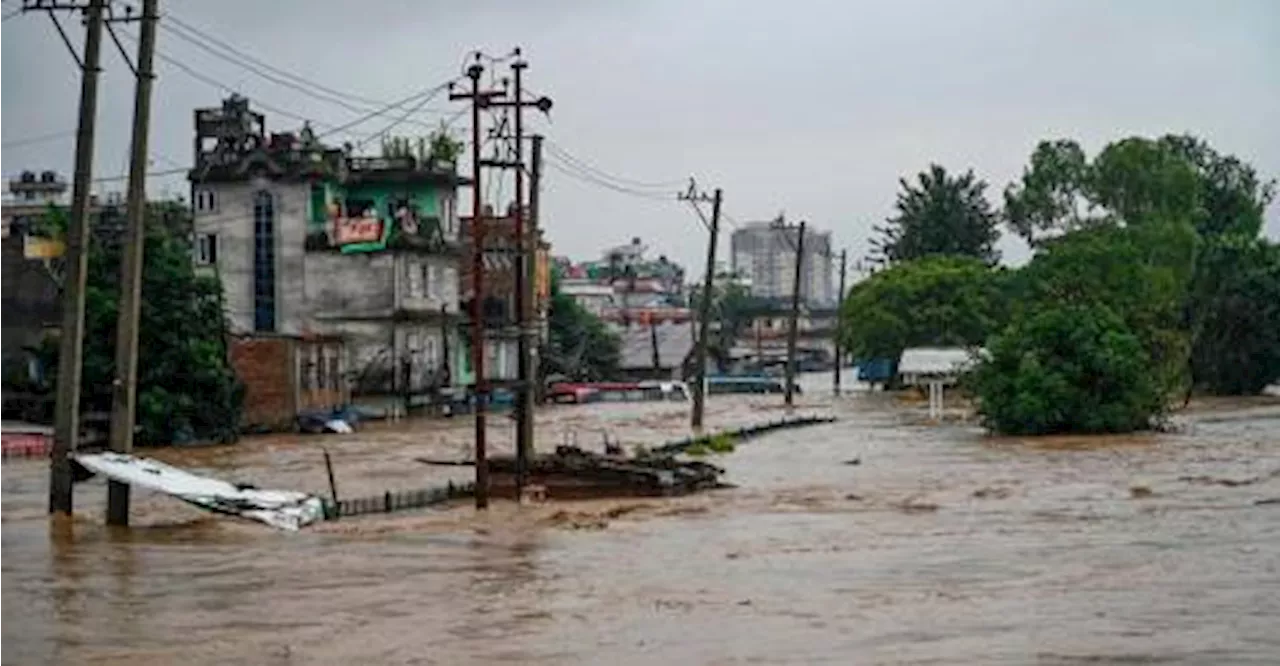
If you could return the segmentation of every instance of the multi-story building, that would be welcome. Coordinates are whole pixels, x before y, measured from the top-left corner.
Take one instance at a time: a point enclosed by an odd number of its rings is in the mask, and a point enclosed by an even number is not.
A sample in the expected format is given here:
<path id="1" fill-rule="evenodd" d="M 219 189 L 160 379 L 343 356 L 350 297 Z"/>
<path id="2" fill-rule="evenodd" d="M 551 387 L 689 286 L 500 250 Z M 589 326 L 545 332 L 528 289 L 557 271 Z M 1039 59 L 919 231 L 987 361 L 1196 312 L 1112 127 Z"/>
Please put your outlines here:
<path id="1" fill-rule="evenodd" d="M 653 259 L 646 258 L 647 246 L 638 238 L 633 238 L 630 243 L 611 248 L 603 252 L 600 260 L 575 264 L 566 260 L 559 260 L 560 285 L 563 292 L 573 297 L 581 305 L 612 324 L 627 327 L 645 321 L 686 322 L 692 314 L 684 302 L 684 268 L 663 256 Z"/>
<path id="2" fill-rule="evenodd" d="M 463 183 L 453 163 L 424 152 L 401 151 L 376 157 L 360 157 L 323 145 L 307 126 L 297 133 L 266 133 L 263 115 L 250 110 L 248 99 L 233 95 L 219 107 L 195 110 L 195 162 L 190 174 L 198 261 L 219 275 L 224 289 L 224 306 L 232 333 L 244 336 L 283 336 L 340 339 L 343 346 L 316 345 L 297 355 L 299 384 L 344 383 L 356 394 L 412 397 L 439 393 L 462 380 L 467 371 L 465 343 L 458 334 L 458 224 L 455 191 Z"/>
<path id="3" fill-rule="evenodd" d="M 753 296 L 764 299 L 783 301 L 790 300 L 793 290 L 797 256 L 796 249 L 799 238 L 798 225 L 787 225 L 776 222 L 758 222 L 743 225 L 731 235 L 731 270 L 749 284 Z M 806 228 L 801 269 L 800 293 L 802 301 L 811 307 L 826 307 L 834 304 L 836 296 L 832 284 L 831 233 Z"/>
<path id="4" fill-rule="evenodd" d="M 484 298 L 482 302 L 486 322 L 486 378 L 496 381 L 509 381 L 518 378 L 518 314 L 515 309 L 515 280 L 517 240 L 513 207 L 502 217 L 494 217 L 491 205 L 484 208 L 485 217 Z M 549 245 L 538 228 L 535 255 L 534 312 L 538 328 L 545 335 L 545 324 L 550 292 Z M 466 308 L 474 295 L 474 273 L 472 269 L 472 250 L 475 238 L 473 218 L 463 217 L 461 237 L 463 264 L 460 296 Z M 534 228 L 529 224 L 526 233 Z"/>

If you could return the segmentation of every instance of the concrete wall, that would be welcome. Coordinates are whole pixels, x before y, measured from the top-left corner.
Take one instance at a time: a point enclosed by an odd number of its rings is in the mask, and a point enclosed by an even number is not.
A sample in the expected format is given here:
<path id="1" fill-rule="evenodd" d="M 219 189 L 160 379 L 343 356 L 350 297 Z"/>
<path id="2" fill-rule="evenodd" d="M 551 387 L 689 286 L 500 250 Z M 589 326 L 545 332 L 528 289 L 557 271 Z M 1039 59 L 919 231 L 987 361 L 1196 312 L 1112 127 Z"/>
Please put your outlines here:
<path id="1" fill-rule="evenodd" d="M 307 318 L 318 326 L 320 321 L 334 318 L 353 319 L 376 317 L 389 318 L 394 311 L 396 290 L 395 257 L 389 252 L 358 253 L 344 254 L 334 251 L 317 251 L 304 253 L 304 288 L 301 293 Z"/>
<path id="2" fill-rule="evenodd" d="M 232 332 L 252 332 L 254 327 L 254 227 L 253 210 L 255 193 L 265 190 L 274 197 L 276 276 L 276 332 L 295 335 L 304 331 L 304 244 L 309 213 L 309 186 L 304 183 L 275 183 L 260 178 L 249 182 L 233 183 L 207 183 L 194 185 L 193 191 L 209 190 L 214 194 L 215 207 L 211 210 L 197 210 L 194 214 L 194 227 L 197 238 L 205 234 L 216 234 L 217 252 L 216 270 L 223 283 L 225 309 Z"/>
<path id="3" fill-rule="evenodd" d="M 440 313 L 443 306 L 445 313 L 458 312 L 459 298 L 459 275 L 455 259 L 449 256 L 404 252 L 394 257 L 400 277 L 396 285 L 396 308 L 414 312 L 427 312 Z"/>

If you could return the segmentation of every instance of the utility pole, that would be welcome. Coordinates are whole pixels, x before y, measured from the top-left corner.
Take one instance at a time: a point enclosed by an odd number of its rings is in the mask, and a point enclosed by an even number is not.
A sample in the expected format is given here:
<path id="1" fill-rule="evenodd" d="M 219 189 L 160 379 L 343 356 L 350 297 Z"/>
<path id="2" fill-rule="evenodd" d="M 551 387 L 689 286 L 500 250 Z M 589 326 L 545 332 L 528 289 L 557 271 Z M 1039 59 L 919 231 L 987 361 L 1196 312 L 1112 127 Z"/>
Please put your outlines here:
<path id="1" fill-rule="evenodd" d="M 537 309 L 537 282 L 539 274 L 537 256 L 540 249 L 540 226 L 539 210 L 542 170 L 542 135 L 532 135 L 529 202 L 529 234 L 533 248 L 532 254 L 533 260 L 527 263 L 525 280 L 526 302 L 532 314 L 530 318 L 531 325 L 538 328 L 539 338 L 541 333 L 542 314 Z M 540 368 L 536 354 L 539 346 L 535 344 L 527 356 L 522 357 L 522 361 L 527 360 L 530 366 L 527 373 L 534 383 L 531 388 L 532 402 L 536 403 L 542 399 L 542 386 Z M 527 441 L 533 442 L 533 421 L 531 417 L 528 422 L 530 430 Z"/>
<path id="2" fill-rule="evenodd" d="M 841 345 L 842 339 L 842 311 L 846 286 L 847 258 L 847 250 L 842 250 L 840 256 L 840 265 L 839 286 L 836 310 L 835 314 L 836 320 L 834 335 L 834 361 L 835 365 L 833 377 L 833 391 L 836 396 L 841 395 L 842 385 L 842 349 Z"/>
<path id="3" fill-rule="evenodd" d="M 490 106 L 492 100 L 503 95 L 503 91 L 485 91 L 480 89 L 480 79 L 484 71 L 478 52 L 475 62 L 468 67 L 466 74 L 471 82 L 471 91 L 466 93 L 450 93 L 450 100 L 466 99 L 471 101 L 473 190 L 472 235 L 472 297 L 470 305 L 472 370 L 474 378 L 475 456 L 475 504 L 477 509 L 487 509 L 489 502 L 489 472 L 486 441 L 486 416 L 489 386 L 485 373 L 485 345 L 486 329 L 484 317 L 484 259 L 487 222 L 483 208 L 481 184 L 481 146 L 480 115 L 481 109 Z"/>
<path id="4" fill-rule="evenodd" d="M 715 269 L 716 249 L 722 202 L 722 190 L 717 187 L 712 198 L 696 191 L 696 183 L 691 180 L 688 192 L 679 195 L 679 199 L 690 202 L 701 219 L 702 215 L 697 203 L 710 200 L 713 206 L 711 219 L 708 225 L 709 234 L 704 281 L 699 308 L 698 333 L 695 340 L 695 353 L 694 384 L 692 393 L 693 405 L 691 425 L 694 430 L 701 430 L 703 426 L 705 405 L 707 343 L 709 335 L 709 324 Z"/>
<path id="5" fill-rule="evenodd" d="M 785 403 L 788 408 L 792 407 L 794 402 L 794 385 L 796 373 L 796 353 L 798 333 L 798 317 L 800 305 L 803 260 L 804 256 L 804 242 L 806 222 L 801 221 L 798 226 L 798 240 L 796 246 L 796 254 L 791 307 L 789 317 L 789 325 L 787 345 L 787 357 L 785 377 Z M 786 233 L 785 227 L 781 232 Z"/>
<path id="6" fill-rule="evenodd" d="M 127 201 L 127 229 L 121 268 L 121 294 L 118 308 L 115 369 L 109 449 L 116 452 L 128 453 L 132 452 L 135 418 L 139 323 L 145 238 L 146 210 L 146 174 L 156 31 L 158 15 L 158 0 L 144 0 L 137 59 L 136 82 Z M 130 485 L 108 479 L 106 523 L 126 527 L 129 521 Z"/>
<path id="7" fill-rule="evenodd" d="M 515 60 L 512 64 L 514 95 L 510 100 L 492 102 L 492 107 L 513 109 L 514 115 L 514 160 L 510 163 L 487 162 L 491 166 L 513 168 L 515 172 L 515 195 L 514 228 L 517 250 L 515 255 L 514 284 L 514 303 L 518 321 L 517 355 L 518 367 L 515 410 L 517 423 L 516 442 L 517 473 L 516 477 L 517 499 L 521 496 L 526 477 L 528 461 L 533 452 L 534 426 L 534 388 L 535 376 L 532 338 L 535 332 L 533 277 L 536 265 L 537 237 L 530 225 L 526 225 L 523 109 L 534 107 L 547 114 L 553 104 L 549 97 L 527 101 L 523 99 L 523 72 L 529 65 L 521 56 L 521 50 L 517 47 L 513 53 Z"/>
<path id="8" fill-rule="evenodd" d="M 86 7 L 40 3 L 24 6 L 24 10 L 46 10 L 70 50 L 71 45 L 54 13 L 55 9 L 86 9 L 86 33 L 83 61 L 72 51 L 81 69 L 81 87 L 71 207 L 65 254 L 66 270 L 63 294 L 54 440 L 51 456 L 49 510 L 51 514 L 69 516 L 73 509 L 73 484 L 70 456 L 78 446 L 85 298 L 89 235 L 89 203 L 94 151 L 95 127 L 101 44 L 107 0 L 90 0 Z"/>

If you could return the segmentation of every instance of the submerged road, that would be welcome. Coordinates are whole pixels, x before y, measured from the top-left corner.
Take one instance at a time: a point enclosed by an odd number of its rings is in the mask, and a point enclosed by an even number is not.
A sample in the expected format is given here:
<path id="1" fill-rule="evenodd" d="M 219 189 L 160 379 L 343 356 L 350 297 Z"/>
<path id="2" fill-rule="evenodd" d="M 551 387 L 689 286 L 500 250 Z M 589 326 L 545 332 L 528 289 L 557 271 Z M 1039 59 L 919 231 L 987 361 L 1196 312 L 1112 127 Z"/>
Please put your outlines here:
<path id="1" fill-rule="evenodd" d="M 799 411 L 832 411 L 840 422 L 768 435 L 715 458 L 738 488 L 687 498 L 585 502 L 519 508 L 501 501 L 485 516 L 467 506 L 343 520 L 291 534 L 200 512 L 169 498 L 139 492 L 131 530 L 103 527 L 104 484 L 96 480 L 77 486 L 78 520 L 68 531 L 52 533 L 44 512 L 48 468 L 38 460 L 3 462 L 3 661 L 15 664 L 846 664 L 1280 663 L 1280 505 L 1264 502 L 1280 496 L 1280 403 L 1252 401 L 1203 405 L 1183 415 L 1181 433 L 1114 438 L 997 439 L 968 424 L 923 425 L 921 406 L 905 406 L 885 396 L 854 393 L 832 402 L 825 378 L 815 380 Z M 326 492 L 320 445 L 333 452 L 340 493 L 354 496 L 468 477 L 469 469 L 424 467 L 412 457 L 464 457 L 469 449 L 470 420 L 371 425 L 351 436 L 251 438 L 233 447 L 155 452 L 156 457 L 194 470 L 271 487 Z M 687 404 L 605 404 L 547 409 L 539 415 L 540 447 L 551 447 L 576 433 L 581 445 L 599 446 L 601 428 L 629 443 L 655 443 L 687 433 Z M 710 399 L 708 426 L 740 425 L 782 416 L 779 397 Z M 492 427 L 499 451 L 510 447 L 512 422 L 494 417 Z"/>

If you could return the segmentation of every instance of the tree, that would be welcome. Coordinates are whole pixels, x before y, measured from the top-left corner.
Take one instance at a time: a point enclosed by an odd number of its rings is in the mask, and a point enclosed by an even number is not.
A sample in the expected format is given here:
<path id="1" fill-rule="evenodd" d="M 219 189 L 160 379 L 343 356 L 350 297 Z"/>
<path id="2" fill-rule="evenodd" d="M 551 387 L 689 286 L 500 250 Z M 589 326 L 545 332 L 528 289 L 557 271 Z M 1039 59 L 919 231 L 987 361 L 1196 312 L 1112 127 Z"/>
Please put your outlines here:
<path id="1" fill-rule="evenodd" d="M 1031 262 L 1013 275 L 1009 292 L 1013 301 L 1011 318 L 1016 319 L 1054 307 L 1100 305 L 1123 320 L 1128 330 L 1142 342 L 1149 372 L 1156 376 L 1166 393 L 1178 391 L 1186 384 L 1190 336 L 1183 323 L 1182 304 L 1192 273 L 1197 238 L 1189 223 L 1132 227 L 1108 223 L 1045 241 Z"/>
<path id="2" fill-rule="evenodd" d="M 709 340 L 708 353 L 723 367 L 729 356 L 730 351 L 759 315 L 780 314 L 784 312 L 778 303 L 752 296 L 748 287 L 726 274 L 720 274 L 712 289 L 712 297 L 709 320 L 715 323 L 715 328 Z M 690 291 L 690 301 L 696 309 L 701 302 L 702 285 L 696 285 Z"/>
<path id="3" fill-rule="evenodd" d="M 1108 221 L 1133 224 L 1183 220 L 1191 222 L 1203 237 L 1230 232 L 1255 237 L 1261 228 L 1262 213 L 1275 196 L 1275 182 L 1260 180 L 1253 168 L 1234 157 L 1221 155 L 1200 139 L 1187 135 L 1167 135 L 1156 140 L 1133 136 L 1109 144 L 1090 162 L 1076 142 L 1068 140 L 1044 141 L 1037 146 L 1020 180 L 1005 189 L 1004 220 L 1013 231 L 1035 246 L 1047 238 Z"/>
<path id="4" fill-rule="evenodd" d="M 137 384 L 136 441 L 142 444 L 162 444 L 193 439 L 226 441 L 236 437 L 244 392 L 227 360 L 224 339 L 226 327 L 221 306 L 221 285 L 215 276 L 197 274 L 193 264 L 192 249 L 186 238 L 175 233 L 174 229 L 189 228 L 189 212 L 183 204 L 175 203 L 148 204 L 139 333 L 139 357 Z M 107 411 L 111 408 L 121 255 L 122 247 L 118 242 L 91 242 L 87 277 L 82 402 L 85 411 Z M 58 344 L 49 338 L 38 352 L 45 368 L 50 368 L 49 387 L 56 385 Z M 54 234 L 66 231 L 58 219 L 50 219 Z"/>
<path id="5" fill-rule="evenodd" d="M 1162 293 L 1158 301 L 1165 319 L 1172 310 L 1180 310 L 1180 321 L 1172 328 L 1166 320 L 1156 327 L 1129 319 L 1136 312 L 1151 312 L 1150 308 L 1114 308 L 1147 343 L 1163 336 L 1167 353 L 1182 357 L 1190 363 L 1186 388 L 1235 393 L 1257 384 L 1240 373 L 1248 374 L 1228 340 L 1244 335 L 1241 283 L 1260 280 L 1252 294 L 1264 294 L 1262 274 L 1255 271 L 1250 278 L 1232 275 L 1250 264 L 1224 260 L 1222 253 L 1257 242 L 1265 209 L 1275 199 L 1275 181 L 1264 181 L 1251 166 L 1234 157 L 1220 154 L 1202 140 L 1188 135 L 1167 135 L 1156 140 L 1133 136 L 1109 144 L 1090 162 L 1078 145 L 1070 141 L 1041 142 L 1019 182 L 1006 188 L 1004 218 L 1012 229 L 1036 247 L 1050 243 L 1054 237 L 1093 227 L 1146 228 L 1156 235 L 1145 250 L 1129 246 L 1128 256 L 1150 266 L 1154 252 L 1164 251 L 1163 267 L 1176 269 L 1178 279 L 1164 285 L 1182 288 L 1181 294 Z M 1146 286 L 1114 279 L 1104 292 L 1112 296 L 1145 293 Z M 1199 247 L 1198 256 L 1188 255 L 1187 228 L 1193 228 Z M 1260 300 L 1252 312 L 1263 318 L 1268 310 Z M 1265 345 L 1265 336 L 1250 338 L 1250 344 Z M 1176 354 L 1176 348 L 1190 344 L 1190 354 Z M 1259 355 L 1272 353 L 1259 347 L 1253 350 Z M 1109 240 L 1121 239 L 1113 230 Z M 1098 276 L 1085 270 L 1086 279 Z M 1262 261 L 1263 252 L 1250 260 Z"/>
<path id="6" fill-rule="evenodd" d="M 885 225 L 874 227 L 880 238 L 872 240 L 873 252 L 872 261 L 890 264 L 933 256 L 959 256 L 975 258 L 990 266 L 999 262 L 999 253 L 993 247 L 999 238 L 998 217 L 991 209 L 984 193 L 987 184 L 969 171 L 959 176 L 952 176 L 941 166 L 934 164 L 928 170 L 919 174 L 915 185 L 904 179 L 900 180 L 901 190 L 895 203 L 896 214 L 887 220 Z"/>
<path id="7" fill-rule="evenodd" d="M 1195 309 L 1194 342 L 1191 353 L 1191 372 L 1197 387 L 1215 394 L 1226 395 L 1257 394 L 1280 378 L 1280 246 L 1258 239 L 1250 239 L 1237 235 L 1227 235 L 1210 241 L 1198 263 L 1198 280 L 1190 299 Z"/>
<path id="8" fill-rule="evenodd" d="M 1013 231 L 1034 246 L 1042 233 L 1051 230 L 1068 231 L 1086 226 L 1088 202 L 1085 197 L 1089 166 L 1085 153 L 1076 142 L 1070 140 L 1042 141 L 1032 154 L 1030 166 L 1024 170 L 1020 182 L 1008 186 L 1004 193 L 1005 208 L 1003 214 L 1006 222 Z"/>
<path id="9" fill-rule="evenodd" d="M 978 259 L 958 257 L 933 257 L 891 266 L 854 286 L 841 308 L 843 343 L 855 359 L 891 358 L 896 360 L 905 348 L 926 345 L 961 346 L 979 345 L 1003 324 L 1007 307 L 1005 292 L 1007 271 L 991 269 Z"/>
<path id="10" fill-rule="evenodd" d="M 541 353 L 543 376 L 561 375 L 571 379 L 592 381 L 606 379 L 616 376 L 621 360 L 621 342 L 618 336 L 611 332 L 599 318 L 584 309 L 570 296 L 562 292 L 557 281 L 553 279 L 548 320 L 548 341 Z"/>
<path id="11" fill-rule="evenodd" d="M 1025 314 L 989 342 L 987 358 L 980 363 L 969 379 L 979 399 L 979 411 L 986 425 L 996 432 L 1017 435 L 1039 435 L 1069 432 L 1090 433 L 1119 433 L 1147 428 L 1164 409 L 1165 394 L 1157 378 L 1150 371 L 1143 343 L 1110 308 L 1101 304 L 1088 305 L 1064 304 Z"/>

